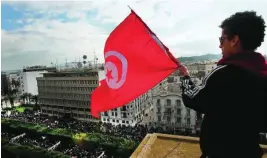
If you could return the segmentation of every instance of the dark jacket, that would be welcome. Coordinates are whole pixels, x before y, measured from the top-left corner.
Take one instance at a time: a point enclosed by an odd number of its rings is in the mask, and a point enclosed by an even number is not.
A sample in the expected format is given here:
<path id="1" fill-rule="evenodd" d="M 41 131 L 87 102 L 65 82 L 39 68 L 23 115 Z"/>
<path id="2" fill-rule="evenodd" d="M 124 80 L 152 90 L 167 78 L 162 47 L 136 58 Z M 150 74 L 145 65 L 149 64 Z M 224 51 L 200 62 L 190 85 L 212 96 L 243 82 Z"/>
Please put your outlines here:
<path id="1" fill-rule="evenodd" d="M 205 114 L 203 119 L 200 136 L 200 147 L 203 154 L 216 157 L 225 158 L 235 157 L 256 158 L 261 157 L 263 153 L 259 145 L 259 132 L 267 132 L 267 68 L 264 57 L 259 53 L 252 52 L 250 53 L 239 53 L 228 58 L 222 59 L 218 62 L 218 66 L 205 78 L 200 86 L 195 86 L 189 77 L 185 77 L 182 83 L 183 93 L 182 97 L 185 106 L 193 109 L 198 112 Z"/>

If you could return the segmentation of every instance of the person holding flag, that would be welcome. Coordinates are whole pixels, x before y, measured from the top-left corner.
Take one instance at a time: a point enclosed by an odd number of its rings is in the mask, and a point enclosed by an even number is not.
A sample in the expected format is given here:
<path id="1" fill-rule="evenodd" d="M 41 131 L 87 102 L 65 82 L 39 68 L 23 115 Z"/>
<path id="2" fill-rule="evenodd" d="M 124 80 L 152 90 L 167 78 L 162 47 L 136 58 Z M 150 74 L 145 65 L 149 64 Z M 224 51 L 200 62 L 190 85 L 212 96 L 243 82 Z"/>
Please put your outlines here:
<path id="1" fill-rule="evenodd" d="M 246 11 L 244 12 L 238 12 L 223 21 L 220 26 L 222 30 L 222 34 L 219 39 L 223 57 L 218 63 L 217 67 L 203 79 L 203 83 L 199 86 L 194 85 L 190 79 L 188 71 L 185 66 L 180 67 L 180 70 L 184 76 L 182 83 L 182 98 L 185 106 L 193 109 L 198 112 L 205 114 L 202 124 L 200 138 L 200 147 L 202 151 L 202 157 L 209 158 L 262 158 L 263 152 L 259 145 L 259 132 L 267 132 L 267 67 L 265 59 L 260 53 L 254 51 L 261 45 L 264 40 L 265 32 L 265 23 L 264 19 L 253 11 Z"/>

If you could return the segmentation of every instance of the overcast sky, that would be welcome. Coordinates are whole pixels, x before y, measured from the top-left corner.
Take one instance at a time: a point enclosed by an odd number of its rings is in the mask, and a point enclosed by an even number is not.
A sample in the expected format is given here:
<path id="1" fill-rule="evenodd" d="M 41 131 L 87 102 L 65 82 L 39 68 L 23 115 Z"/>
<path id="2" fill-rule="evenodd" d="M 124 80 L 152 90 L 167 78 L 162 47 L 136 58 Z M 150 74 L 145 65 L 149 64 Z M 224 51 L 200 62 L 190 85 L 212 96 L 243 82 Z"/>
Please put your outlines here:
<path id="1" fill-rule="evenodd" d="M 218 38 L 220 35 L 221 31 L 218 27 L 221 21 L 237 11 L 251 10 L 255 10 L 267 21 L 267 0 L 93 0 L 91 1 L 65 2 L 61 1 L 55 2 L 50 1 L 40 2 L 35 2 L 31 1 L 27 2 L 2 2 L 1 11 L 2 46 L 1 55 L 2 70 L 19 69 L 25 66 L 48 64 L 57 60 L 60 64 L 66 61 L 78 61 L 85 53 L 91 61 L 94 49 L 100 61 L 103 62 L 103 50 L 105 41 L 109 34 L 130 12 L 128 5 L 130 5 L 136 12 L 148 25 L 152 30 L 171 51 L 177 57 L 184 56 L 199 55 L 209 53 L 220 53 Z M 257 51 L 267 54 L 267 44 L 266 41 Z"/>

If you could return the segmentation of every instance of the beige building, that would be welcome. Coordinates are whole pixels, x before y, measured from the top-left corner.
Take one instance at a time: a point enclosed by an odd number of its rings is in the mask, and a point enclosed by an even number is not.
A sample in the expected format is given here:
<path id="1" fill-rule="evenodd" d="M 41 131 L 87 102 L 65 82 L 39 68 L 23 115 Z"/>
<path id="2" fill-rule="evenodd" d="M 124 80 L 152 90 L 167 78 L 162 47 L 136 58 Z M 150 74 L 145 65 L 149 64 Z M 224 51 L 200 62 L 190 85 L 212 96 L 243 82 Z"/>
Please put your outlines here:
<path id="1" fill-rule="evenodd" d="M 162 91 L 157 94 L 153 94 L 153 126 L 162 127 L 173 127 L 178 130 L 180 129 L 185 130 L 190 130 L 191 132 L 195 132 L 196 118 L 196 113 L 195 111 L 185 107 L 182 101 L 180 85 L 177 83 L 169 83 L 168 88 L 166 91 Z"/>
<path id="2" fill-rule="evenodd" d="M 41 106 L 41 113 L 46 114 L 52 116 L 62 116 L 65 114 L 69 114 L 73 117 L 79 120 L 88 121 L 100 121 L 92 117 L 90 113 L 91 109 L 90 108 L 90 100 L 92 91 L 99 85 L 99 72 L 95 70 L 87 70 L 85 71 L 75 71 L 69 72 L 63 71 L 47 73 L 43 74 L 43 77 L 36 77 L 37 81 L 39 97 L 39 102 Z"/>
<path id="3" fill-rule="evenodd" d="M 204 63 L 204 62 L 202 63 L 197 63 L 187 64 L 186 67 L 187 67 L 189 72 L 191 76 L 201 76 L 202 79 L 205 75 L 206 76 L 217 66 L 215 62 L 208 62 Z"/>

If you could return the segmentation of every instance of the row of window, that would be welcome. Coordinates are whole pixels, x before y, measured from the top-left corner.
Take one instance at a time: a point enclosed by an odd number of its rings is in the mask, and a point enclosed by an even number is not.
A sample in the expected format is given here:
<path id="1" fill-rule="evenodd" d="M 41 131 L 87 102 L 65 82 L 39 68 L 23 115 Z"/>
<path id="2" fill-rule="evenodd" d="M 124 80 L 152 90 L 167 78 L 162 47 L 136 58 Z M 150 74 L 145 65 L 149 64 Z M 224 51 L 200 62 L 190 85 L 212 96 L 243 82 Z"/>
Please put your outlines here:
<path id="1" fill-rule="evenodd" d="M 74 100 L 78 100 L 89 101 L 91 97 L 91 95 L 89 94 L 76 94 L 60 93 L 53 93 L 41 92 L 40 94 L 39 92 L 39 97 L 42 98 L 49 98 L 53 99 L 51 98 L 60 99 Z"/>
<path id="2" fill-rule="evenodd" d="M 166 101 L 164 101 L 166 105 L 167 106 L 171 106 L 171 102 L 172 104 L 171 99 L 166 99 Z M 181 105 L 181 100 L 175 100 L 175 106 L 176 106 L 180 107 Z M 161 106 L 161 99 L 157 99 L 157 106 Z"/>
<path id="3" fill-rule="evenodd" d="M 55 99 L 40 98 L 39 101 L 40 104 L 49 105 L 55 105 L 70 106 L 75 106 L 77 107 L 82 106 L 89 106 L 91 102 L 89 101 L 83 101 L 71 100 Z"/>
<path id="4" fill-rule="evenodd" d="M 46 92 L 61 92 L 66 93 L 81 92 L 86 92 L 90 93 L 96 88 L 94 87 L 62 87 L 46 86 L 40 86 L 38 87 L 39 93 Z"/>
<path id="5" fill-rule="evenodd" d="M 71 107 L 60 106 L 54 105 L 42 105 L 41 109 L 42 107 L 42 109 L 53 108 L 62 110 L 67 111 L 76 111 L 87 112 L 91 110 L 88 105 L 88 108 Z"/>
<path id="6" fill-rule="evenodd" d="M 122 120 L 110 119 L 103 118 L 103 122 L 111 123 L 110 122 L 114 123 L 117 122 L 115 123 L 129 124 L 129 121 Z"/>
<path id="7" fill-rule="evenodd" d="M 171 117 L 167 116 L 169 117 L 164 117 L 158 116 L 158 122 L 164 121 L 171 122 Z M 182 118 L 181 117 L 177 117 L 175 121 L 176 121 L 177 124 L 182 124 Z M 186 121 L 186 125 L 190 125 L 191 123 L 191 118 L 187 118 Z"/>
<path id="8" fill-rule="evenodd" d="M 164 112 L 161 107 L 158 107 L 157 109 L 157 113 L 167 112 L 168 113 L 172 113 L 175 111 L 170 108 L 162 108 L 166 110 Z M 181 115 L 182 113 L 182 109 L 176 109 L 176 113 L 177 115 Z M 186 109 L 186 116 L 190 116 L 191 112 L 190 114 L 191 110 L 187 108 Z"/>
<path id="9" fill-rule="evenodd" d="M 72 85 L 83 85 L 98 84 L 98 80 L 37 80 L 38 87 L 39 86 L 57 86 Z"/>

